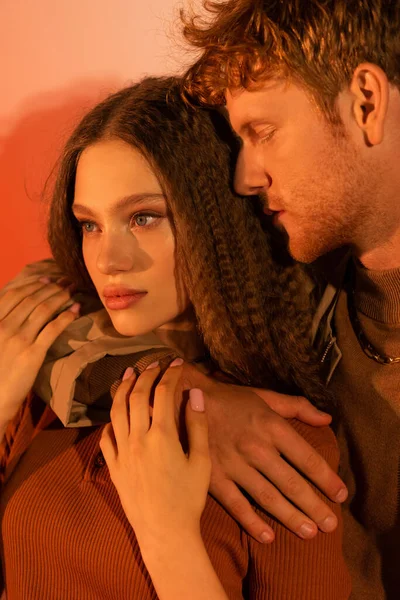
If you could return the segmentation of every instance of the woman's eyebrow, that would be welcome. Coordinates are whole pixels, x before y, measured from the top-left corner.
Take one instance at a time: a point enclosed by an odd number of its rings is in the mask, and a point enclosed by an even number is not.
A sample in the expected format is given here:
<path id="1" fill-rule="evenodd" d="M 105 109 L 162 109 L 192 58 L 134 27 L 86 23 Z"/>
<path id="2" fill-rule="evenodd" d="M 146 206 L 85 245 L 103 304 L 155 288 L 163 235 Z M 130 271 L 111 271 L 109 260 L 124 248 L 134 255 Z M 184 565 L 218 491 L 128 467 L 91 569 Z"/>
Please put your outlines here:
<path id="1" fill-rule="evenodd" d="M 132 206 L 140 203 L 144 201 L 156 202 L 161 200 L 165 200 L 165 196 L 161 193 L 139 193 L 126 196 L 118 200 L 112 207 L 110 211 L 111 214 L 118 212 L 128 206 Z M 95 216 L 95 211 L 92 209 L 82 204 L 73 203 L 71 208 L 74 213 L 78 211 L 80 215 Z"/>

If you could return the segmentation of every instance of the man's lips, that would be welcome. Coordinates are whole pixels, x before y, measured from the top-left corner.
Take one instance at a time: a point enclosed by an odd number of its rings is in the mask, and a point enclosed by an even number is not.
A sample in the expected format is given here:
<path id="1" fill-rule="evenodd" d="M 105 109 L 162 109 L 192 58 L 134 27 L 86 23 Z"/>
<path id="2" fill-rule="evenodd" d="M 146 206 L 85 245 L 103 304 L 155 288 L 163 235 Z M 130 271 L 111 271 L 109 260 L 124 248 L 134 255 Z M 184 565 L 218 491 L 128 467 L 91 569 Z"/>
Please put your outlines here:
<path id="1" fill-rule="evenodd" d="M 278 214 L 284 212 L 284 210 L 280 208 L 275 208 L 265 207 L 263 210 L 263 212 L 267 215 L 272 216 L 278 213 Z"/>
<path id="2" fill-rule="evenodd" d="M 140 300 L 147 294 L 147 291 L 139 290 L 118 286 L 106 286 L 103 291 L 104 302 L 107 308 L 114 310 L 119 310 L 126 309 Z"/>

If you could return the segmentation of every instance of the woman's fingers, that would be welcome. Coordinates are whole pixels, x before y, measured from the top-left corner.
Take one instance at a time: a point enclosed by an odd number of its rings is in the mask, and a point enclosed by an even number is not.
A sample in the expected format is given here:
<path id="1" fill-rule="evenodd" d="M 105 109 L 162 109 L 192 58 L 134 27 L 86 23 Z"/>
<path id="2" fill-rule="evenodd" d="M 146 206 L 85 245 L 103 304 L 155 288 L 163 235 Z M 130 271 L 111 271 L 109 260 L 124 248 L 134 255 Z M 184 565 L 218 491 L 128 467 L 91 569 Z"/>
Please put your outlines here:
<path id="1" fill-rule="evenodd" d="M 203 467 L 209 471 L 209 475 L 211 475 L 211 464 L 208 441 L 208 429 L 207 418 L 205 412 L 204 394 L 201 389 L 194 388 L 189 391 L 189 401 L 186 407 L 186 422 L 189 445 L 189 461 L 193 464 L 197 464 L 198 467 Z"/>
<path id="2" fill-rule="evenodd" d="M 180 381 L 182 373 L 182 368 L 183 360 L 177 357 L 168 367 L 155 390 L 154 398 L 153 411 L 152 426 L 161 427 L 165 430 L 176 433 L 178 437 L 175 415 L 176 406 L 175 401 L 178 385 Z"/>
<path id="3" fill-rule="evenodd" d="M 150 425 L 150 400 L 154 384 L 160 372 L 159 362 L 157 361 L 149 365 L 142 373 L 139 377 L 129 397 L 130 425 L 131 436 L 141 437 L 148 432 Z"/>
<path id="4" fill-rule="evenodd" d="M 114 397 L 111 413 L 111 420 L 118 449 L 120 451 L 128 437 L 143 437 L 150 429 L 150 400 L 156 380 L 160 373 L 160 366 L 158 361 L 149 365 L 138 378 L 137 382 L 132 367 L 126 370 L 123 380 Z M 174 375 L 168 374 L 172 369 L 168 369 L 156 388 L 155 393 L 153 413 L 153 423 L 162 423 L 166 425 L 171 419 L 167 415 L 169 406 L 174 405 L 175 389 L 181 373 Z M 172 414 L 172 421 L 174 422 L 174 406 L 168 411 Z"/>
<path id="5" fill-rule="evenodd" d="M 129 396 L 136 378 L 137 377 L 130 366 L 125 372 L 121 383 L 116 391 L 110 413 L 112 428 L 114 433 L 116 446 L 119 453 L 124 448 L 130 433 L 130 420 L 128 407 L 129 405 Z"/>
<path id="6" fill-rule="evenodd" d="M 63 312 L 68 309 L 72 309 L 73 306 L 69 290 L 59 290 L 61 289 L 55 291 L 52 295 L 42 300 L 20 326 L 19 330 L 21 335 L 28 340 L 34 340 L 45 325 L 57 318 L 59 312 Z M 76 307 L 71 311 L 77 314 Z"/>
<path id="7" fill-rule="evenodd" d="M 17 332 L 21 333 L 26 340 L 33 341 L 42 328 L 54 315 L 65 304 L 71 299 L 70 293 L 69 289 L 63 289 L 54 284 L 42 284 L 42 287 L 26 296 L 26 290 L 21 299 L 21 294 L 16 294 L 19 298 L 19 302 L 8 314 L 2 321 L 3 325 L 8 332 L 9 335 L 13 335 Z"/>
<path id="8" fill-rule="evenodd" d="M 79 315 L 80 305 L 79 303 L 74 303 L 73 305 L 61 313 L 47 324 L 38 335 L 34 343 L 35 347 L 47 353 L 47 351 L 57 338 Z"/>
<path id="9" fill-rule="evenodd" d="M 111 420 L 118 452 L 120 452 L 128 438 L 140 438 L 150 431 L 150 399 L 154 389 L 154 398 L 152 422 L 151 430 L 161 429 L 170 433 L 172 432 L 178 440 L 178 434 L 175 416 L 175 398 L 181 375 L 183 360 L 179 358 L 173 361 L 166 371 L 155 389 L 154 385 L 160 373 L 160 366 L 158 361 L 149 365 L 136 381 L 131 368 L 127 369 L 124 378 L 115 395 L 111 411 Z M 191 446 L 193 458 L 208 458 L 208 443 L 207 422 L 204 413 L 204 400 L 203 393 L 199 390 L 191 390 L 190 395 L 190 413 L 187 417 L 189 442 Z"/>
<path id="10" fill-rule="evenodd" d="M 104 427 L 101 436 L 99 444 L 101 450 L 105 460 L 109 468 L 112 464 L 117 458 L 117 448 L 116 441 L 113 428 L 112 423 L 107 423 Z"/>
<path id="11" fill-rule="evenodd" d="M 0 320 L 4 319 L 19 305 L 21 301 L 48 285 L 44 282 L 37 279 L 35 281 L 11 288 L 6 287 L 0 291 Z"/>

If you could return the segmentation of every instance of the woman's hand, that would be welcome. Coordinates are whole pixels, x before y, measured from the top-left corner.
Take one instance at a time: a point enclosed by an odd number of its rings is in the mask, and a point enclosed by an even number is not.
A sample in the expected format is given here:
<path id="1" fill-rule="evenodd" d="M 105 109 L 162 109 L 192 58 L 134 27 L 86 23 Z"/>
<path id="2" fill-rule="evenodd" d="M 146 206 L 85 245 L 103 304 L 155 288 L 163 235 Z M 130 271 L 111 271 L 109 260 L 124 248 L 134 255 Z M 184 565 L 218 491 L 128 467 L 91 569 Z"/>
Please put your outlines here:
<path id="1" fill-rule="evenodd" d="M 135 532 L 143 558 L 160 600 L 175 600 L 179 598 L 189 598 L 193 600 L 227 600 L 227 596 L 212 566 L 200 534 L 200 518 L 205 505 L 210 478 L 211 466 L 208 449 L 208 434 L 203 395 L 200 389 L 191 389 L 186 407 L 186 423 L 189 446 L 188 456 L 184 453 L 179 438 L 175 412 L 176 396 L 181 394 L 180 380 L 182 372 L 182 359 L 175 359 L 155 388 L 152 421 L 150 426 L 150 398 L 156 379 L 160 372 L 157 362 L 149 366 L 135 382 L 132 369 L 128 369 L 115 396 L 111 412 L 111 423 L 104 428 L 100 445 L 126 515 Z"/>
<path id="2" fill-rule="evenodd" d="M 178 386 L 182 370 L 181 359 L 176 359 L 167 370 L 155 388 L 152 421 L 150 425 L 150 399 L 155 382 L 160 373 L 159 364 L 150 365 L 139 377 L 135 384 L 135 376 L 127 372 L 115 395 L 111 412 L 111 423 L 104 428 L 100 446 L 109 469 L 111 479 L 116 488 L 126 515 L 134 530 L 141 548 L 161 543 L 165 545 L 166 540 L 183 539 L 192 535 L 200 537 L 200 518 L 205 505 L 210 479 L 211 465 L 208 450 L 208 435 L 203 396 L 200 390 L 191 390 L 186 408 L 186 422 L 189 445 L 188 456 L 184 453 L 179 439 L 175 410 L 175 398 L 182 388 Z"/>
<path id="3" fill-rule="evenodd" d="M 71 297 L 69 288 L 64 289 L 46 278 L 40 278 L 33 282 L 13 287 L 7 287 L 0 291 L 0 380 L 2 384 L 2 392 L 0 408 L 0 418 L 2 427 L 14 417 L 33 385 L 48 349 L 65 328 L 74 321 L 79 312 L 79 304 L 74 304 L 54 318 L 53 317 Z"/>

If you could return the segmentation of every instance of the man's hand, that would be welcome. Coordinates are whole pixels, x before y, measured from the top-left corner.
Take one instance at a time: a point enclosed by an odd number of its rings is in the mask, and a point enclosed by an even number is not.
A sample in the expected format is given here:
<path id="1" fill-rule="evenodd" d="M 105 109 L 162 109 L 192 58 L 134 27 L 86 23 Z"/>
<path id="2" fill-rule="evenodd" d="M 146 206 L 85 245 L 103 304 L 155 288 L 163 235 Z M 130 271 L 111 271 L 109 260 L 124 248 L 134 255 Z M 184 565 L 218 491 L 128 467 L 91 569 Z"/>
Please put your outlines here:
<path id="1" fill-rule="evenodd" d="M 216 380 L 201 373 L 191 365 L 185 364 L 183 378 L 184 388 L 199 387 L 206 393 L 212 468 L 210 492 L 253 537 L 262 542 L 273 541 L 274 533 L 254 511 L 242 491 L 246 492 L 269 513 L 300 537 L 307 539 L 314 537 L 319 529 L 326 532 L 334 531 L 338 519 L 298 471 L 302 473 L 329 498 L 336 502 L 343 502 L 347 496 L 347 490 L 343 482 L 320 455 L 292 427 L 285 419 L 294 418 L 315 426 L 326 426 L 330 421 L 330 416 L 314 408 L 305 398 L 286 396 L 282 394 L 238 386 Z"/>

